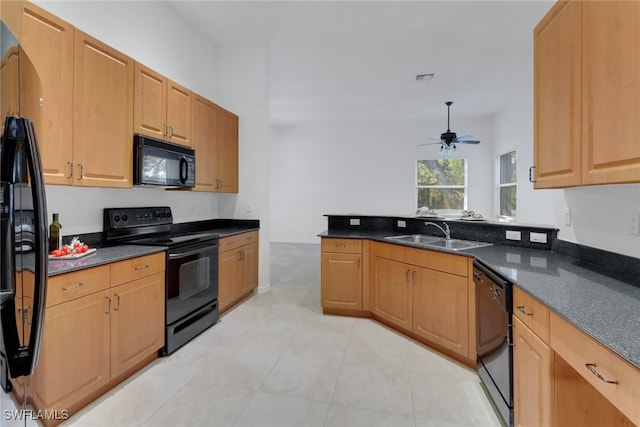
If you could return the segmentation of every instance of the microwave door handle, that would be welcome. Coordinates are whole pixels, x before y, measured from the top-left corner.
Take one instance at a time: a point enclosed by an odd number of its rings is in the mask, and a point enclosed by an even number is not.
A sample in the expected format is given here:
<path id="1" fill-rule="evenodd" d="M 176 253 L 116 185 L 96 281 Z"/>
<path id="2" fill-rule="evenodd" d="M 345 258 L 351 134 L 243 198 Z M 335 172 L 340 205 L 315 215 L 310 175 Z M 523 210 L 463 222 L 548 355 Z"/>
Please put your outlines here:
<path id="1" fill-rule="evenodd" d="M 185 184 L 188 177 L 188 163 L 185 157 L 184 156 L 180 158 L 179 174 L 179 178 L 181 183 Z"/>

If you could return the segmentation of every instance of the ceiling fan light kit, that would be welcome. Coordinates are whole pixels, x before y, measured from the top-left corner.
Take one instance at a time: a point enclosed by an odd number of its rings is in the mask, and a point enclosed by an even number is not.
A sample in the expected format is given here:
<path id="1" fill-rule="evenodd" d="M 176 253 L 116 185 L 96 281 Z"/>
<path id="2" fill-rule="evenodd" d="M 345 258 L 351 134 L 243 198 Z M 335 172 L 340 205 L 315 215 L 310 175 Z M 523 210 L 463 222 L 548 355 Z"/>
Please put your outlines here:
<path id="1" fill-rule="evenodd" d="M 447 105 L 447 130 L 440 135 L 440 154 L 446 156 L 450 155 L 456 152 L 456 143 L 480 144 L 479 140 L 469 135 L 458 137 L 456 133 L 450 130 L 450 108 L 453 103 L 452 101 L 448 101 L 444 103 Z M 430 144 L 419 144 L 422 145 L 432 145 Z M 435 145 L 439 143 L 431 143 Z"/>

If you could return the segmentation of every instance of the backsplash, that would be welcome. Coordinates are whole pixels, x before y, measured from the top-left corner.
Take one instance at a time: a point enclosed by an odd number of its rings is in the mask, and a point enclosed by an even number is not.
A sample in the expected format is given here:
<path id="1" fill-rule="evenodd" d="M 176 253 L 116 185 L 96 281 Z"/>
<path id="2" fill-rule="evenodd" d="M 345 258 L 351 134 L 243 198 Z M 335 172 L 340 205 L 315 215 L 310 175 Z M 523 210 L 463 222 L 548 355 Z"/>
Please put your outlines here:
<path id="1" fill-rule="evenodd" d="M 553 240 L 557 239 L 557 229 L 550 227 L 530 225 L 521 225 L 514 223 L 500 223 L 484 221 L 470 221 L 429 218 L 404 217 L 363 216 L 355 215 L 327 215 L 329 230 L 372 231 L 387 231 L 391 234 L 424 234 L 441 236 L 442 232 L 435 227 L 425 225 L 425 222 L 432 222 L 442 226 L 443 222 L 449 226 L 452 238 L 487 242 L 497 244 L 547 250 L 551 250 Z M 519 233 L 520 240 L 506 240 L 506 230 Z M 545 243 L 531 241 L 531 233 L 536 233 Z"/>

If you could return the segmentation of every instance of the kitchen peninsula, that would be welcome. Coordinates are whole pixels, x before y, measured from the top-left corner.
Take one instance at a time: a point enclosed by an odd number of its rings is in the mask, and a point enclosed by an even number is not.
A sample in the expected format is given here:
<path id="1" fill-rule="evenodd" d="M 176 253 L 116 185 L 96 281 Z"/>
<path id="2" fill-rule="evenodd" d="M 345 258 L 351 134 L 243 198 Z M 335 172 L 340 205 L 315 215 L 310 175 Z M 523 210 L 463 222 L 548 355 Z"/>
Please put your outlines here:
<path id="1" fill-rule="evenodd" d="M 618 271 L 625 270 L 629 274 L 612 277 L 612 272 L 577 257 L 568 256 L 570 243 L 557 241 L 557 232 L 554 228 L 509 223 L 481 222 L 468 223 L 458 220 L 436 220 L 429 218 L 346 215 L 328 215 L 328 229 L 322 233 L 322 305 L 325 313 L 372 317 L 471 366 L 475 361 L 475 303 L 471 268 L 474 258 L 514 284 L 514 317 L 529 327 L 546 348 L 548 356 L 540 366 L 523 365 L 518 359 L 519 349 L 524 343 L 517 340 L 523 327 L 515 325 L 515 380 L 516 424 L 529 414 L 519 413 L 518 403 L 525 389 L 535 398 L 545 422 L 561 426 L 561 420 L 577 416 L 582 403 L 571 400 L 569 395 L 589 395 L 596 414 L 614 415 L 623 422 L 640 423 L 640 411 L 635 403 L 640 397 L 640 341 L 637 334 L 637 315 L 640 311 L 640 284 L 637 273 L 637 259 L 600 251 L 598 255 L 608 261 L 615 260 Z M 446 307 L 439 316 L 466 309 L 466 323 L 461 330 L 467 332 L 468 346 L 448 347 L 438 338 L 425 338 L 416 330 L 415 299 L 413 322 L 399 323 L 380 313 L 376 296 L 389 277 L 374 269 L 379 262 L 403 262 L 414 266 L 406 270 L 425 268 L 449 275 L 451 287 L 461 288 L 457 278 L 466 277 L 467 298 L 449 299 L 459 303 L 458 308 Z M 387 237 L 417 234 L 444 237 L 437 228 L 424 225 L 426 221 L 449 225 L 452 238 L 490 242 L 494 245 L 459 251 L 431 247 L 418 243 L 402 242 Z M 351 273 L 341 276 L 331 265 L 332 255 L 345 252 L 353 256 Z M 332 296 L 339 295 L 346 304 L 349 296 L 357 296 L 350 307 L 337 308 L 326 292 L 334 289 Z M 391 295 L 399 300 L 407 298 L 411 307 L 411 294 L 418 292 L 415 285 L 404 289 L 406 295 Z M 506 240 L 506 230 L 520 231 L 521 241 Z M 440 280 L 439 294 L 431 297 L 440 297 L 447 282 Z M 523 377 L 530 383 L 518 388 Z M 530 312 L 531 304 L 535 304 L 537 313 Z M 600 379 L 618 382 L 617 386 Z M 352 286 L 350 292 L 340 288 Z"/>

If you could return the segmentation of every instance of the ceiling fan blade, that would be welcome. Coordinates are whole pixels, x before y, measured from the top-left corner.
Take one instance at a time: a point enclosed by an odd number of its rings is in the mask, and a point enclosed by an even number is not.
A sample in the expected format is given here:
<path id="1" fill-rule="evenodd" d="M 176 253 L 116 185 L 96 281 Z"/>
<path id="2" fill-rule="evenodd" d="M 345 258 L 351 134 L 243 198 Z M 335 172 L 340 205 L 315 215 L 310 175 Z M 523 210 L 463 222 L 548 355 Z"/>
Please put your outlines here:
<path id="1" fill-rule="evenodd" d="M 438 140 L 438 142 L 425 143 L 421 144 L 417 144 L 417 146 L 421 146 L 434 145 L 440 145 L 443 143 Z"/>
<path id="2" fill-rule="evenodd" d="M 479 144 L 481 140 L 479 140 L 474 137 L 470 135 L 466 135 L 458 137 L 457 137 L 454 142 L 463 143 L 475 144 Z"/>

